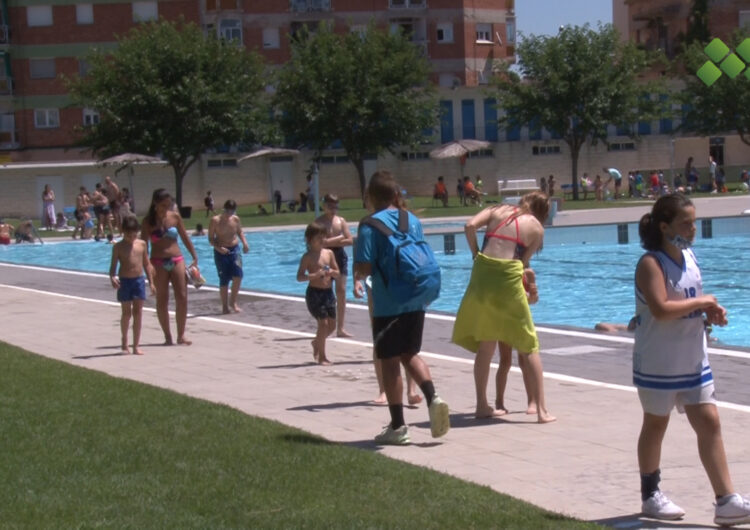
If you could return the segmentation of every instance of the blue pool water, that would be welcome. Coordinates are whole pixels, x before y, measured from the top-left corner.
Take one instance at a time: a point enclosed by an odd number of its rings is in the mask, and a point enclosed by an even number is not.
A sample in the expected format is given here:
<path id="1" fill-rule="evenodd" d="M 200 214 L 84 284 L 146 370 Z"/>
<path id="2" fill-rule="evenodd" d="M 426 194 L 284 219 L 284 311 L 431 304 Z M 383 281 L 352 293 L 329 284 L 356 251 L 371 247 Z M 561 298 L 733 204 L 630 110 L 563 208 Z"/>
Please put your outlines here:
<path id="1" fill-rule="evenodd" d="M 544 249 L 530 263 L 537 273 L 540 301 L 531 308 L 537 324 L 557 324 L 591 328 L 599 321 L 627 323 L 634 309 L 633 272 L 642 250 L 637 243 L 636 225 L 628 225 L 629 244 L 617 244 L 617 226 L 609 225 L 592 227 L 551 228 L 546 231 Z M 712 239 L 702 239 L 699 232 L 694 248 L 703 272 L 704 292 L 714 294 L 728 310 L 730 324 L 724 328 L 716 328 L 714 334 L 722 343 L 750 347 L 750 294 L 744 264 L 750 244 L 750 219 L 732 221 L 714 220 Z M 299 259 L 304 250 L 302 230 L 246 233 L 252 251 L 244 257 L 243 289 L 303 296 L 307 284 L 295 282 Z M 105 243 L 71 241 L 41 245 L 22 245 L 0 246 L 0 261 L 103 273 L 107 273 L 112 248 Z M 462 233 L 455 235 L 456 254 L 445 254 L 443 235 L 428 235 L 427 239 L 435 250 L 443 272 L 442 296 L 431 306 L 432 310 L 456 313 L 470 276 L 472 261 Z M 202 272 L 209 285 L 218 285 L 212 250 L 205 238 L 195 238 L 195 243 Z M 353 302 L 350 282 L 347 292 Z"/>

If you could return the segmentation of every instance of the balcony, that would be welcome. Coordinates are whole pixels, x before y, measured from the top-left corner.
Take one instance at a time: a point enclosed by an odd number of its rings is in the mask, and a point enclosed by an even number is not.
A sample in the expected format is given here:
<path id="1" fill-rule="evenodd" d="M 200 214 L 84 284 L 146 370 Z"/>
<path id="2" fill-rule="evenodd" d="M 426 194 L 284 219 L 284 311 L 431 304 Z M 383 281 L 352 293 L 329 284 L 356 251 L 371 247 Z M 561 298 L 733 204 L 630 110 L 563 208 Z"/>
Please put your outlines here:
<path id="1" fill-rule="evenodd" d="M 426 0 L 389 0 L 389 9 L 422 9 L 426 8 Z"/>
<path id="2" fill-rule="evenodd" d="M 290 12 L 295 13 L 323 12 L 331 10 L 331 0 L 291 0 L 290 5 Z"/>
<path id="3" fill-rule="evenodd" d="M 5 96 L 13 96 L 13 87 L 12 78 L 2 77 L 0 80 L 0 97 Z"/>
<path id="4" fill-rule="evenodd" d="M 11 150 L 20 148 L 21 144 L 20 144 L 18 131 L 14 130 L 0 130 L 0 150 Z"/>

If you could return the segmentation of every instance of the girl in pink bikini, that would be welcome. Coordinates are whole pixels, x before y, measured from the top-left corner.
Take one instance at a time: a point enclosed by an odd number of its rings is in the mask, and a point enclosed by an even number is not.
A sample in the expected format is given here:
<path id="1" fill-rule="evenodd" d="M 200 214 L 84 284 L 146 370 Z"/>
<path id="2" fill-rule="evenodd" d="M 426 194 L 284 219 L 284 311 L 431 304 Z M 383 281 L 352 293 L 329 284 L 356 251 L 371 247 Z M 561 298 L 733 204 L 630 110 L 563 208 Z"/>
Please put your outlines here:
<path id="1" fill-rule="evenodd" d="M 539 423 L 553 422 L 556 418 L 547 411 L 544 398 L 542 363 L 539 354 L 539 345 L 529 306 L 538 299 L 535 277 L 529 266 L 530 259 L 542 247 L 544 232 L 543 224 L 549 212 L 549 198 L 544 192 L 534 191 L 522 197 L 518 206 L 496 205 L 486 208 L 469 220 L 465 227 L 466 238 L 474 259 L 471 278 L 457 314 L 452 338 L 453 342 L 475 353 L 474 373 L 477 398 L 476 418 L 491 418 L 507 413 L 504 404 L 504 395 L 513 347 L 519 351 L 519 361 L 529 399 L 527 413 L 536 414 Z M 496 407 L 491 407 L 486 395 L 491 360 L 498 344 L 500 348 L 501 361 L 496 380 L 497 392 Z M 477 229 L 487 227 L 484 242 L 480 250 L 477 239 Z"/>
<path id="2" fill-rule="evenodd" d="M 149 211 L 142 223 L 141 238 L 145 240 L 150 247 L 151 262 L 155 269 L 156 305 L 158 320 L 164 333 L 166 346 L 173 344 L 169 321 L 168 306 L 169 299 L 168 286 L 172 284 L 175 300 L 177 335 L 177 344 L 191 345 L 191 342 L 185 336 L 187 312 L 187 286 L 185 261 L 177 241 L 178 235 L 193 258 L 190 268 L 198 263 L 197 254 L 179 213 L 172 210 L 173 201 L 171 195 L 165 190 L 161 188 L 154 191 Z"/>

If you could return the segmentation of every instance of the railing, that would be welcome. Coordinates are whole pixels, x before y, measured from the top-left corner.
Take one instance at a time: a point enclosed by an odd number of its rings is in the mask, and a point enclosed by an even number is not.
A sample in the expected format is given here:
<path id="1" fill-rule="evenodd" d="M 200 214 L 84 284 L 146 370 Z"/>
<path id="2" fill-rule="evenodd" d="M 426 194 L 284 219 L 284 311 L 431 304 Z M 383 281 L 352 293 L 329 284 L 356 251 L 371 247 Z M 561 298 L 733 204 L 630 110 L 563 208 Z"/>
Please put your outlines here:
<path id="1" fill-rule="evenodd" d="M 331 0 L 291 0 L 290 5 L 290 10 L 294 13 L 316 12 L 323 11 L 331 11 Z"/>

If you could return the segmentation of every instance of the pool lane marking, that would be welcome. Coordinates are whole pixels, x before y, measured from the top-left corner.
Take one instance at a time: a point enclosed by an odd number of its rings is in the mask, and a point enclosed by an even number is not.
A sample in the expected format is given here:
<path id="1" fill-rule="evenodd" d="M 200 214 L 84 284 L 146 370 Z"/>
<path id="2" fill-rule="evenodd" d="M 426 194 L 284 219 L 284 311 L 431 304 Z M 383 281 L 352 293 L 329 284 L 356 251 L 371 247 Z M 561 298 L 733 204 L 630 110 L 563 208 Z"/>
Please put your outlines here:
<path id="1" fill-rule="evenodd" d="M 622 344 L 634 344 L 634 338 L 616 335 L 610 335 L 573 330 L 554 328 L 542 326 L 536 326 L 536 330 L 554 335 L 566 336 L 606 342 L 614 342 Z M 0 266 L 74 275 L 101 278 L 108 278 L 108 274 L 66 270 L 47 267 L 42 267 L 5 263 L 0 262 Z M 303 297 L 262 292 L 240 290 L 239 293 L 243 295 L 302 303 L 306 302 Z M 750 352 L 727 349 L 722 349 L 709 347 L 707 351 L 711 354 L 744 359 L 750 359 Z M 427 313 L 425 318 L 450 322 L 455 322 L 455 316 L 451 315 L 435 313 Z M 347 302 L 346 306 L 348 309 L 367 310 L 367 305 Z M 205 286 L 200 289 L 214 292 L 218 292 L 218 287 Z"/>
<path id="2" fill-rule="evenodd" d="M 635 387 L 599 381 L 545 371 L 544 377 L 553 380 L 564 382 L 633 393 L 637 391 Z M 315 333 L 303 332 L 257 324 L 232 321 L 215 317 L 197 316 L 188 313 L 189 317 L 215 323 L 292 335 L 309 338 L 315 337 Z M 79 301 L 99 303 L 110 306 L 119 306 L 119 302 L 114 302 L 40 290 L 36 289 L 4 284 L 0 284 L 1 287 L 27 292 L 47 295 Z M 474 360 L 425 351 L 421 351 L 420 355 L 433 359 L 469 365 L 473 365 Z M 718 406 L 736 411 L 750 413 L 750 406 L 722 401 L 717 401 Z M 372 348 L 373 344 L 368 342 L 355 340 L 350 338 L 331 338 L 330 340 L 346 344 Z M 521 373 L 519 368 L 514 366 L 510 369 L 515 373 Z M 144 311 L 155 312 L 155 309 L 144 307 Z M 498 363 L 491 363 L 491 368 L 498 368 Z"/>

